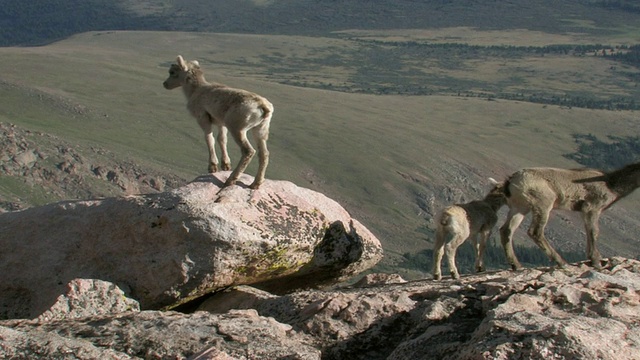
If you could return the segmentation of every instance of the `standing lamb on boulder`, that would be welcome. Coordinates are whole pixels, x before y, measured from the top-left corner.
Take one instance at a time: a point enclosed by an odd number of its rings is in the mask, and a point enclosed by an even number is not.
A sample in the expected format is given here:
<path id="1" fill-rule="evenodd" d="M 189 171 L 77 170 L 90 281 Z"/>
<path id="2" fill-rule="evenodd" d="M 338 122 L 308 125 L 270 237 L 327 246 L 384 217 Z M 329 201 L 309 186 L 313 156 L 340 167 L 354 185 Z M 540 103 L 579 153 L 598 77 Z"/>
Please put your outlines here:
<path id="1" fill-rule="evenodd" d="M 640 163 L 636 163 L 608 173 L 592 169 L 524 168 L 511 175 L 505 182 L 505 193 L 509 210 L 505 223 L 500 229 L 501 239 L 508 262 L 515 271 L 522 267 L 514 253 L 512 240 L 514 232 L 528 213 L 532 212 L 532 219 L 528 234 L 550 259 L 563 268 L 567 263 L 551 246 L 543 234 L 552 209 L 570 210 L 581 212 L 587 234 L 587 255 L 593 267 L 600 268 L 602 258 L 596 246 L 599 229 L 598 221 L 601 213 L 622 198 L 628 195 L 640 186 Z"/>
<path id="2" fill-rule="evenodd" d="M 239 89 L 235 89 L 219 83 L 209 83 L 205 78 L 197 61 L 186 62 L 182 56 L 178 55 L 176 64 L 172 64 L 169 70 L 169 77 L 163 83 L 164 87 L 169 90 L 182 86 L 183 90 L 188 102 L 187 107 L 190 112 L 197 120 L 204 133 L 209 152 L 209 166 L 208 171 L 212 173 L 218 171 L 218 161 L 214 147 L 215 143 L 212 131 L 213 124 L 219 128 L 218 141 L 221 152 L 222 170 L 231 170 L 230 161 L 227 150 L 227 134 L 229 130 L 233 138 L 240 147 L 242 155 L 240 161 L 226 181 L 225 186 L 233 185 L 250 162 L 256 151 L 247 138 L 247 131 L 250 130 L 257 144 L 259 153 L 259 168 L 256 176 L 250 187 L 256 190 L 263 182 L 269 159 L 269 152 L 267 148 L 267 143 L 271 118 L 274 110 L 273 105 L 265 98 L 254 93 Z"/>
<path id="3" fill-rule="evenodd" d="M 460 275 L 455 264 L 456 250 L 467 238 L 471 237 L 476 251 L 475 272 L 485 271 L 483 260 L 486 242 L 498 220 L 497 212 L 506 202 L 503 190 L 503 183 L 497 183 L 491 179 L 495 185 L 482 200 L 477 200 L 467 203 L 448 206 L 439 214 L 433 255 L 434 259 L 433 276 L 435 280 L 441 280 L 441 262 L 445 251 L 447 256 L 450 273 L 454 279 L 459 279 Z M 480 238 L 478 243 L 478 234 Z"/>

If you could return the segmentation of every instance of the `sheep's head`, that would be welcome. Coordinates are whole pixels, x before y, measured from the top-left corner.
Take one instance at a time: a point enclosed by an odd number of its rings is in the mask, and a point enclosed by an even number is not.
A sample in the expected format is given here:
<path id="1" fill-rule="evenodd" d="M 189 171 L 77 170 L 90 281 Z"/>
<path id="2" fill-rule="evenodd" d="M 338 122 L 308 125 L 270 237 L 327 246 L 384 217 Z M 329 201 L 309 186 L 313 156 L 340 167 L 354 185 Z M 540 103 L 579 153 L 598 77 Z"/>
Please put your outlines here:
<path id="1" fill-rule="evenodd" d="M 484 199 L 486 201 L 494 206 L 495 206 L 496 210 L 506 204 L 507 200 L 505 193 L 505 182 L 499 182 L 492 178 L 489 178 L 489 182 L 492 184 L 492 188 L 487 194 Z"/>
<path id="2" fill-rule="evenodd" d="M 163 86 L 167 89 L 173 89 L 195 81 L 201 73 L 199 63 L 195 61 L 186 62 L 182 56 L 178 55 L 176 63 L 171 65 L 169 71 L 169 77 L 163 82 Z"/>

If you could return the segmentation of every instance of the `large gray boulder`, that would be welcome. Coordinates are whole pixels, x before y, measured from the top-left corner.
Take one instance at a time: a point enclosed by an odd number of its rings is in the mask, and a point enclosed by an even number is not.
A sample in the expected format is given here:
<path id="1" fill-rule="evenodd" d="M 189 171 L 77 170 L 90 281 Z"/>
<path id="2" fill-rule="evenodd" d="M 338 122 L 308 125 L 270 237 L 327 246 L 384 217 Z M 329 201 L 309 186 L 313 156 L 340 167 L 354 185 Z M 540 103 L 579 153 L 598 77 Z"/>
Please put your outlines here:
<path id="1" fill-rule="evenodd" d="M 277 294 L 300 288 L 309 288 L 339 282 L 370 268 L 382 258 L 382 248 L 377 238 L 337 203 L 321 194 L 285 181 L 266 181 L 259 190 L 251 190 L 245 185 L 251 183 L 251 177 L 244 175 L 237 186 L 222 188 L 228 172 L 200 177 L 184 186 L 168 192 L 91 200 L 67 201 L 0 215 L 0 273 L 0 318 L 35 318 L 51 307 L 73 279 L 97 279 L 113 283 L 138 302 L 142 309 L 169 309 L 213 291 L 233 285 L 249 284 Z"/>

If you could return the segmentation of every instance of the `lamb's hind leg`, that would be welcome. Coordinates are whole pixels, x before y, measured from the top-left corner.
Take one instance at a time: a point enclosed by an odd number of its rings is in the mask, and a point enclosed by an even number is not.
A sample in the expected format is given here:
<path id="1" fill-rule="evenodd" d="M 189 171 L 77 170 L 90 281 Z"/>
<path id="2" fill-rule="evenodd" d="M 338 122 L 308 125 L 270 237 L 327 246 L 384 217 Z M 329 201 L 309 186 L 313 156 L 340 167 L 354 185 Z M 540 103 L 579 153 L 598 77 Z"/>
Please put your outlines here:
<path id="1" fill-rule="evenodd" d="M 269 161 L 269 151 L 267 147 L 267 143 L 269 130 L 269 119 L 257 127 L 253 128 L 251 131 L 258 148 L 259 158 L 259 168 L 255 177 L 254 181 L 249 187 L 253 189 L 257 189 L 264 181 L 266 171 Z"/>
<path id="2" fill-rule="evenodd" d="M 453 279 L 459 279 L 460 277 L 458 270 L 455 263 L 455 258 L 458 247 L 465 241 L 468 236 L 468 232 L 463 234 L 455 234 L 452 240 L 447 242 L 445 246 L 445 250 L 451 275 Z"/>
<path id="3" fill-rule="evenodd" d="M 544 235 L 544 230 L 548 221 L 550 212 L 552 210 L 552 206 L 551 205 L 544 207 L 537 207 L 532 210 L 532 219 L 528 234 L 550 259 L 556 263 L 559 267 L 563 267 L 567 265 L 566 261 L 553 249 Z"/>
<path id="4" fill-rule="evenodd" d="M 589 212 L 583 213 L 583 220 L 585 224 L 586 233 L 587 237 L 587 255 L 591 262 L 593 267 L 597 269 L 603 268 L 601 263 L 602 257 L 596 246 L 598 236 L 599 232 L 599 227 L 598 220 L 599 222 L 600 211 L 596 212 Z"/>
<path id="5" fill-rule="evenodd" d="M 491 230 L 483 230 L 476 236 L 474 236 L 474 246 L 476 253 L 475 269 L 477 273 L 483 272 L 485 271 L 484 260 L 484 255 L 486 247 L 486 243 L 491 233 Z"/>
<path id="6" fill-rule="evenodd" d="M 518 270 L 522 268 L 522 266 L 518 260 L 513 249 L 513 235 L 515 231 L 519 226 L 523 220 L 526 214 L 518 211 L 514 209 L 510 209 L 504 224 L 500 229 L 501 242 L 509 265 L 511 266 L 512 270 Z"/>
<path id="7" fill-rule="evenodd" d="M 243 173 L 246 168 L 254 155 L 256 151 L 251 145 L 247 138 L 246 129 L 238 131 L 232 129 L 231 133 L 234 139 L 241 149 L 241 158 L 238 164 L 229 177 L 225 183 L 225 186 L 229 186 L 235 184 L 241 173 Z"/>
<path id="8" fill-rule="evenodd" d="M 441 271 L 441 264 L 444 253 L 444 244 L 445 240 L 444 238 L 443 229 L 439 228 L 436 233 L 436 238 L 433 250 L 433 278 L 436 280 L 441 280 L 442 276 Z"/>

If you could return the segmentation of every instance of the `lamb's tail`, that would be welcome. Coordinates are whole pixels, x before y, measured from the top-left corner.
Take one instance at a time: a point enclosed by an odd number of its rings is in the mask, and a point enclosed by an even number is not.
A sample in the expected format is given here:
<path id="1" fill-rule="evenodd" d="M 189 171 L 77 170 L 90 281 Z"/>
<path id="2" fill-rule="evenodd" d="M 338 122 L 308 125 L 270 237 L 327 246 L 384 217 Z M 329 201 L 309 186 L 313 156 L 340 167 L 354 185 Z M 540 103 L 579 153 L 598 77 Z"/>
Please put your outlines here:
<path id="1" fill-rule="evenodd" d="M 446 211 L 444 211 L 441 216 L 439 222 L 440 220 L 440 225 L 444 227 L 451 225 L 452 221 L 452 215 Z"/>
<path id="2" fill-rule="evenodd" d="M 272 104 L 267 102 L 262 102 L 260 105 L 261 110 L 263 111 L 263 115 L 262 118 L 264 119 L 268 119 L 272 116 L 274 109 Z"/>

